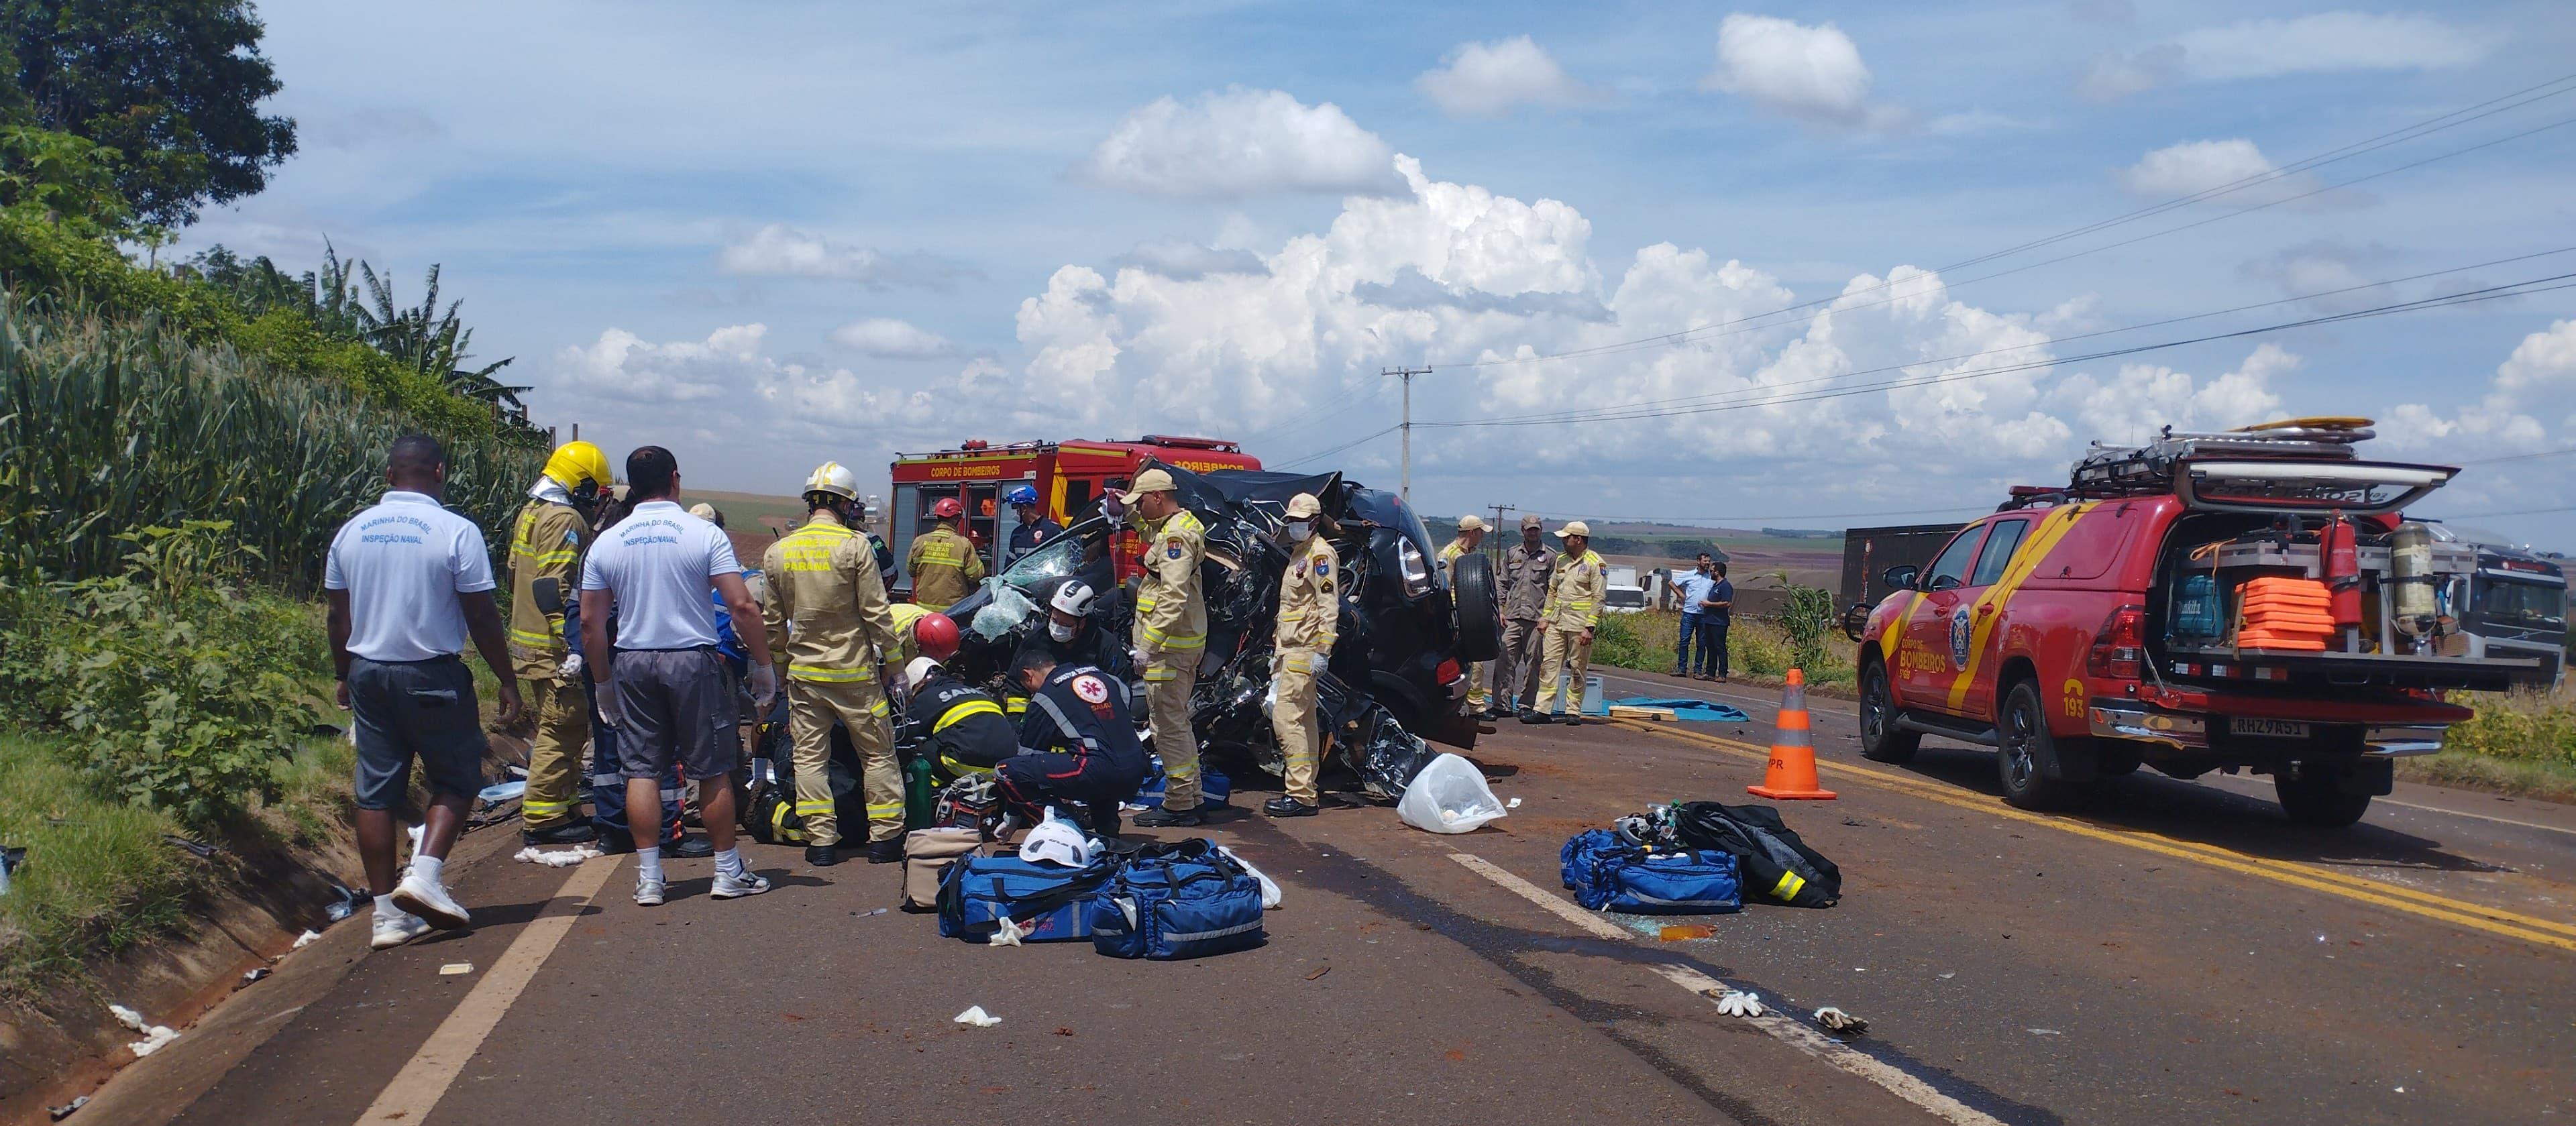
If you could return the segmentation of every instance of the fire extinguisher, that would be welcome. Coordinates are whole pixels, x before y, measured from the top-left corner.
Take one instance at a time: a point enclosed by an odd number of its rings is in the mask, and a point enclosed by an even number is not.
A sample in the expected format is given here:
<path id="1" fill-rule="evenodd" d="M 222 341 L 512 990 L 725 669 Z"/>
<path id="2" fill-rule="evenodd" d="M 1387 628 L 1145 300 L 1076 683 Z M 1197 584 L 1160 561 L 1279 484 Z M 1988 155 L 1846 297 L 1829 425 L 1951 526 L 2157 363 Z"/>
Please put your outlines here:
<path id="1" fill-rule="evenodd" d="M 2325 567 L 2325 580 L 2329 589 L 2331 618 L 2344 639 L 2346 652 L 2360 652 L 2360 629 L 2362 622 L 2361 583 L 2355 529 L 2351 520 L 2337 510 L 2322 529 L 2320 545 Z"/>

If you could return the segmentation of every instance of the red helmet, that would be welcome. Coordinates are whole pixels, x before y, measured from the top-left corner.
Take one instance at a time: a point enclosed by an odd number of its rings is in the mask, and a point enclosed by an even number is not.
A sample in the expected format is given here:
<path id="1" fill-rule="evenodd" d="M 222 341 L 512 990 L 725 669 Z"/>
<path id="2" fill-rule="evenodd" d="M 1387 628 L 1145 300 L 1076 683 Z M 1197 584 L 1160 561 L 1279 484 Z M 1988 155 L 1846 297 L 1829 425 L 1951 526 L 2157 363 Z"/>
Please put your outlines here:
<path id="1" fill-rule="evenodd" d="M 964 510 L 960 501 L 953 497 L 945 497 L 937 500 L 933 505 L 931 511 L 934 517 L 940 519 L 953 519 L 963 515 Z"/>
<path id="2" fill-rule="evenodd" d="M 934 661 L 945 663 L 954 656 L 960 644 L 959 630 L 954 620 L 944 613 L 933 612 L 923 616 L 914 626 L 914 638 L 921 653 Z"/>

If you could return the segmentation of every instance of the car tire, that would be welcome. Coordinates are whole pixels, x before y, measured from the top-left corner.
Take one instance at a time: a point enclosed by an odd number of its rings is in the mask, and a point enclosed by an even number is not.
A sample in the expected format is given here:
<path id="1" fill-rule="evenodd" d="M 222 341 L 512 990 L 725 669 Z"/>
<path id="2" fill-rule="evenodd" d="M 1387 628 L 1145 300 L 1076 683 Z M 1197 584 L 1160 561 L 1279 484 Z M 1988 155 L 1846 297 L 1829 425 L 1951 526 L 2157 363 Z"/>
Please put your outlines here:
<path id="1" fill-rule="evenodd" d="M 1899 729 L 1896 722 L 1899 713 L 1893 702 L 1891 686 L 1883 661 L 1867 661 L 1861 672 L 1861 743 L 1863 756 L 1873 761 L 1902 764 L 1912 760 L 1920 746 L 1921 732 Z"/>
<path id="2" fill-rule="evenodd" d="M 1491 561 L 1480 553 L 1461 554 L 1451 565 L 1451 593 L 1457 621 L 1456 657 L 1464 664 L 1495 660 L 1501 652 L 1501 624 Z"/>
<path id="3" fill-rule="evenodd" d="M 2045 775 L 2041 764 L 2055 761 L 2057 745 L 2047 726 L 2047 712 L 2036 684 L 2027 680 L 2014 684 L 2006 695 L 1996 728 L 1998 770 L 2005 800 L 2014 807 L 2036 810 L 2057 808 L 2066 802 L 2076 787 Z"/>
<path id="4" fill-rule="evenodd" d="M 2304 769 L 2295 776 L 2285 773 L 2275 775 L 2276 794 L 2284 812 L 2294 824 L 2316 828 L 2346 828 L 2356 823 L 2364 816 L 2372 795 L 2345 793 L 2339 788 L 2339 772 L 2321 769 Z"/>

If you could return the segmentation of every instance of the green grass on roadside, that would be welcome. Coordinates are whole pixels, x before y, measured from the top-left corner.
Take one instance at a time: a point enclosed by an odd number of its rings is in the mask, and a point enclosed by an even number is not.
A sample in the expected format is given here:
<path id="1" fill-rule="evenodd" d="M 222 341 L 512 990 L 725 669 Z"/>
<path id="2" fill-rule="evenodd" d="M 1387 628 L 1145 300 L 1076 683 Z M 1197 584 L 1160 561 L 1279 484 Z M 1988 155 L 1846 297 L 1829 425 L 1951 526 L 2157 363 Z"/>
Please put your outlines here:
<path id="1" fill-rule="evenodd" d="M 0 997 L 25 996 L 45 984 L 77 976 L 85 964 L 94 964 L 179 923 L 196 884 L 192 869 L 178 862 L 179 853 L 160 839 L 175 828 L 169 813 L 135 806 L 98 794 L 64 759 L 59 749 L 39 739 L 0 732 L 0 843 L 27 848 L 25 867 L 12 874 L 10 894 L 0 898 Z"/>
<path id="2" fill-rule="evenodd" d="M 2576 766 L 2558 762 L 2497 758 L 2471 751 L 2447 750 L 2435 755 L 2397 760 L 2397 776 L 2404 780 L 2565 803 L 2576 803 Z"/>
<path id="3" fill-rule="evenodd" d="M 1649 610 L 1637 613 L 1605 615 L 1597 631 L 1593 660 L 1595 664 L 1648 672 L 1670 672 L 1676 652 L 1681 615 L 1676 611 Z M 1786 631 L 1771 622 L 1738 617 L 1730 624 L 1727 648 L 1731 672 L 1779 677 L 1796 664 Z M 1829 646 L 1826 660 L 1803 670 L 1809 683 L 1851 682 L 1856 676 L 1848 657 L 1849 645 Z"/>

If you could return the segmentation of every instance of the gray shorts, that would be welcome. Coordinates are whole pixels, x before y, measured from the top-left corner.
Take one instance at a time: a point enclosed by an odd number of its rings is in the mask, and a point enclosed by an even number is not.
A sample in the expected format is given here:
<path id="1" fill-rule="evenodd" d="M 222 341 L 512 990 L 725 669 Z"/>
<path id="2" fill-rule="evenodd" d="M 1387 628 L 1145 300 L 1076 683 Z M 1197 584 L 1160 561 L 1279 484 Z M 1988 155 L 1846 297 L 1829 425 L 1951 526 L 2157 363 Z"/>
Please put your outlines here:
<path id="1" fill-rule="evenodd" d="M 481 727 L 472 677 L 461 659 L 451 656 L 419 662 L 377 662 L 354 657 L 348 679 L 356 746 L 355 803 L 362 810 L 384 810 L 402 802 L 414 761 L 418 760 L 430 791 L 436 796 L 471 798 L 484 786 L 482 764 L 489 747 Z"/>
<path id="2" fill-rule="evenodd" d="M 618 741 L 621 772 L 627 779 L 661 779 L 677 760 L 688 779 L 699 780 L 728 774 L 735 768 L 741 747 L 737 693 L 732 672 L 716 649 L 619 650 L 614 653 L 613 675 L 626 722 Z"/>

